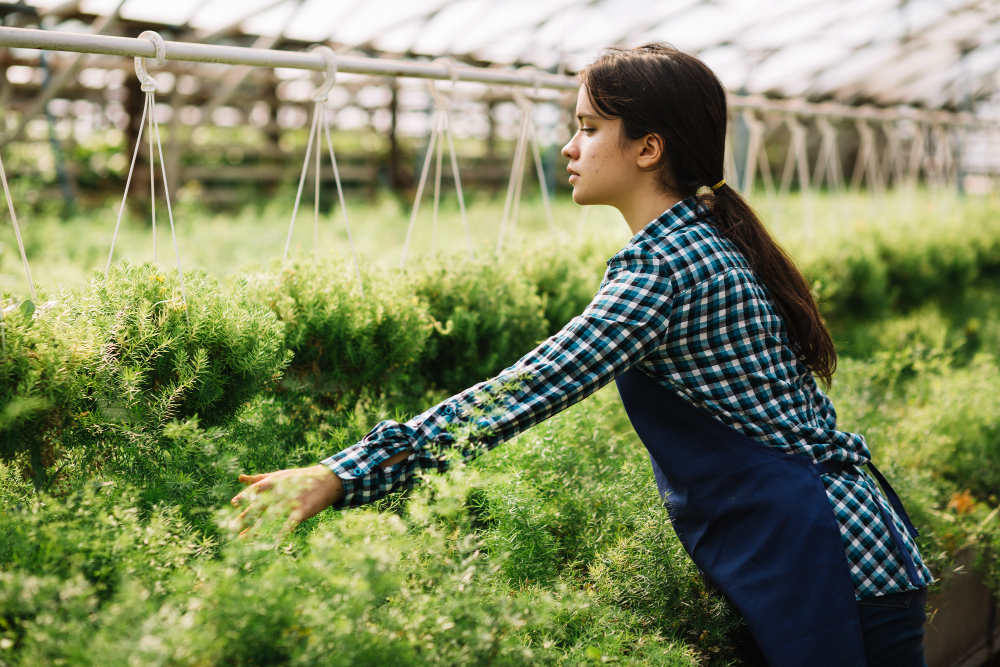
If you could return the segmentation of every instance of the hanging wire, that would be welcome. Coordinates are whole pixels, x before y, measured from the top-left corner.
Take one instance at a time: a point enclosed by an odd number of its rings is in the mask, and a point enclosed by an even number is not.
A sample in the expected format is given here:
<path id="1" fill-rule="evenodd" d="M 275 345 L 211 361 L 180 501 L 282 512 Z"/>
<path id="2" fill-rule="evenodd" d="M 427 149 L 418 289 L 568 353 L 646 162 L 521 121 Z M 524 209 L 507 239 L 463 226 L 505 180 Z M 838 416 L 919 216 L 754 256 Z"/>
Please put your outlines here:
<path id="1" fill-rule="evenodd" d="M 113 256 L 115 243 L 127 202 L 127 196 L 141 139 L 142 131 L 145 125 L 147 111 L 150 119 L 150 149 L 151 195 L 155 194 L 154 157 L 152 146 L 154 137 L 158 154 L 171 233 L 175 252 L 175 256 L 187 323 L 190 327 L 190 316 L 183 273 L 179 257 L 179 252 L 167 178 L 161 140 L 155 106 L 155 93 L 160 87 L 146 70 L 144 57 L 135 57 L 135 71 L 141 83 L 141 88 L 145 94 L 143 116 L 139 126 L 140 130 L 126 182 L 126 186 L 113 237 L 105 274 L 108 274 Z M 161 37 L 153 31 L 144 31 L 139 37 L 151 40 L 156 48 L 156 58 L 159 65 L 165 61 L 165 46 Z M 153 214 L 155 222 L 155 199 L 153 199 Z M 154 262 L 155 260 L 155 226 L 154 228 Z"/>
<path id="2" fill-rule="evenodd" d="M 154 161 L 153 142 L 153 119 L 154 113 L 149 113 L 149 153 L 150 175 L 151 212 L 152 224 L 152 239 L 153 263 L 157 263 L 157 245 L 155 201 L 155 172 L 153 166 Z M 149 107 L 155 105 L 155 100 L 151 93 L 147 93 Z M 165 168 L 161 158 L 161 171 Z"/>
<path id="3" fill-rule="evenodd" d="M 318 114 L 315 113 L 315 106 L 309 137 L 307 141 L 306 152 L 292 213 L 289 229 L 283 254 L 283 264 L 287 262 L 294 226 L 300 202 L 308 167 L 312 149 L 314 137 L 316 133 L 318 125 Z"/>
<path id="4" fill-rule="evenodd" d="M 319 218 L 320 188 L 321 182 L 320 178 L 321 160 L 320 137 L 317 131 L 316 143 L 317 141 L 317 148 L 315 152 L 315 164 L 314 209 L 313 242 L 313 262 L 316 263 L 318 259 L 319 247 Z M 325 112 L 321 102 L 316 102 L 314 105 L 314 117 L 324 114 L 323 122 L 325 128 Z"/>
<path id="5" fill-rule="evenodd" d="M 137 156 L 141 142 L 142 131 L 145 124 L 149 103 L 149 97 L 147 94 L 144 99 L 143 114 L 139 126 L 140 130 L 137 139 L 127 178 L 122 201 L 119 211 L 115 228 L 113 234 L 110 251 L 105 270 L 105 275 L 108 274 L 113 257 L 117 236 L 125 209 L 127 198 Z"/>
<path id="6" fill-rule="evenodd" d="M 431 257 L 436 256 L 436 243 L 439 212 L 443 159 L 444 140 L 447 140 L 450 160 L 470 260 L 475 258 L 461 183 L 455 144 L 448 111 L 452 102 L 437 89 L 432 81 L 427 81 L 427 89 L 433 101 L 435 110 L 432 119 L 432 132 L 422 168 L 415 200 L 405 238 L 399 264 L 400 270 L 404 268 L 406 259 L 420 204 L 430 169 L 432 156 L 436 155 L 435 190 L 432 218 Z M 458 81 L 458 75 L 453 63 L 448 58 L 439 58 L 433 62 L 441 65 L 450 72 L 452 84 Z"/>
<path id="7" fill-rule="evenodd" d="M 8 208 L 14 228 L 15 234 L 23 264 L 31 295 L 33 301 L 37 301 L 37 295 L 31 274 L 18 223 L 3 164 L 0 158 L 0 179 L 2 182 L 4 193 L 8 204 Z M 2 310 L 2 304 L 0 304 L 0 310 Z"/>
<path id="8" fill-rule="evenodd" d="M 437 88 L 433 81 L 427 81 L 427 87 L 442 115 L 442 131 L 447 139 L 448 143 L 453 178 L 455 183 L 459 206 L 470 260 L 474 260 L 474 253 L 462 189 L 453 133 L 451 127 L 449 110 L 453 102 L 450 98 L 445 97 Z M 454 62 L 448 58 L 437 58 L 432 63 L 441 65 L 447 70 L 453 88 L 459 79 L 459 75 Z M 441 161 L 439 154 L 438 163 L 438 179 L 440 179 Z M 435 215 L 435 228 L 437 219 Z"/>
<path id="9" fill-rule="evenodd" d="M 445 124 L 446 134 L 449 145 L 450 158 L 456 187 L 461 217 L 465 234 L 470 261 L 474 259 L 474 253 L 464 200 L 459 171 L 458 164 L 453 135 L 451 130 L 449 117 L 445 115 Z"/>
<path id="10" fill-rule="evenodd" d="M 548 189 L 548 183 L 544 172 L 536 130 L 533 122 L 530 127 L 530 138 L 533 150 L 536 170 L 538 177 L 543 206 L 545 211 L 550 232 L 553 238 L 558 242 L 559 238 L 555 224 Z"/>
<path id="11" fill-rule="evenodd" d="M 190 324 L 190 315 L 187 308 L 188 304 L 186 296 L 186 289 L 183 274 L 179 257 L 179 251 L 174 220 L 172 214 L 172 207 L 169 192 L 161 141 L 155 107 L 154 93 L 150 92 L 148 95 L 150 99 L 150 103 L 154 128 L 156 135 L 156 142 L 159 159 L 165 198 L 173 243 L 175 251 L 175 256 L 180 284 L 185 307 L 185 312 L 189 326 Z"/>
<path id="12" fill-rule="evenodd" d="M 439 111 L 435 111 L 433 118 L 433 124 L 432 131 L 420 177 L 414 203 L 401 254 L 399 265 L 400 271 L 404 268 L 409 246 L 419 209 L 424 187 L 425 187 L 430 165 L 438 135 L 439 125 Z"/>
<path id="13" fill-rule="evenodd" d="M 513 238 L 518 217 L 527 153 L 527 145 L 531 143 L 535 167 L 550 233 L 555 241 L 559 240 L 558 232 L 555 226 L 537 135 L 533 120 L 534 105 L 520 89 L 512 89 L 512 95 L 522 113 L 511 176 L 497 243 L 496 256 L 501 256 L 505 240 L 508 236 Z M 537 90 L 537 70 L 530 69 L 534 76 Z"/>
<path id="14" fill-rule="evenodd" d="M 342 213 L 354 264 L 356 274 L 362 298 L 364 297 L 364 289 L 356 251 L 349 222 L 346 204 L 340 175 L 333 148 L 328 120 L 324 117 L 323 129 L 325 133 L 339 199 Z"/>
<path id="15" fill-rule="evenodd" d="M 510 179 L 499 231 L 497 244 L 495 253 L 498 258 L 502 255 L 505 238 L 507 234 L 507 227 L 511 214 L 511 210 L 515 197 L 515 191 L 519 192 L 518 184 L 522 170 L 524 149 L 527 137 L 528 119 L 526 115 L 522 115 L 517 138 Z"/>
<path id="16" fill-rule="evenodd" d="M 315 151 L 314 236 L 313 257 L 315 263 L 318 258 L 319 247 L 318 238 L 321 154 L 322 132 L 325 136 L 333 170 L 340 204 L 361 296 L 364 297 L 364 288 L 358 258 L 351 231 L 341 179 L 333 148 L 329 121 L 325 112 L 325 103 L 336 80 L 337 67 L 335 54 L 328 46 L 314 46 L 311 51 L 320 53 L 327 62 L 326 78 L 313 94 L 313 117 L 302 170 L 297 191 L 283 257 L 283 263 L 287 262 L 295 221 L 300 203 L 314 142 Z"/>
<path id="17" fill-rule="evenodd" d="M 516 174 L 517 175 L 513 197 L 513 205 L 509 222 L 509 228 L 507 233 L 512 241 L 513 239 L 518 219 L 525 172 L 527 159 L 527 147 L 529 142 L 530 126 L 531 122 L 530 115 L 526 114 L 522 118 L 523 128 L 523 136 L 521 145 L 519 151 L 519 159 Z"/>
<path id="18" fill-rule="evenodd" d="M 443 142 L 440 137 L 437 143 L 434 198 L 432 218 L 431 255 L 432 261 L 436 256 L 436 244 L 441 188 L 442 164 L 444 140 Z M 444 112 L 440 112 L 439 123 L 443 126 L 445 122 Z M 445 128 L 441 127 L 441 133 L 443 134 Z"/>

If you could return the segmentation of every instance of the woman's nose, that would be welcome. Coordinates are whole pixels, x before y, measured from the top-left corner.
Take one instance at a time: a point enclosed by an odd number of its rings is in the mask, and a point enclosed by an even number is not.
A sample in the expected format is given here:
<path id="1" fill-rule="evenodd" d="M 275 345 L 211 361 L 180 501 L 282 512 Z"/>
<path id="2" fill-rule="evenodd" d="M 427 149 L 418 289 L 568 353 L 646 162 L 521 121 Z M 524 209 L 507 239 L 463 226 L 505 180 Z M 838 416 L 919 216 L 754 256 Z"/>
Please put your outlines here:
<path id="1" fill-rule="evenodd" d="M 573 159 L 576 155 L 575 147 L 572 138 L 566 145 L 562 147 L 561 152 L 562 156 L 568 159 Z"/>

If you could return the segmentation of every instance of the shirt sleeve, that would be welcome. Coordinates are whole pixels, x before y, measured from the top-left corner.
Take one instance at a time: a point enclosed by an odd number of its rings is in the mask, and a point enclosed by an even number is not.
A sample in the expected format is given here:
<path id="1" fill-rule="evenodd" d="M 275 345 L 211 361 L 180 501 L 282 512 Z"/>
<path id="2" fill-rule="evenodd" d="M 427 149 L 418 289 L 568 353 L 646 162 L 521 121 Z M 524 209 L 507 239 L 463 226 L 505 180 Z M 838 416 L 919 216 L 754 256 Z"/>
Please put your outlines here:
<path id="1" fill-rule="evenodd" d="M 357 444 L 321 462 L 343 480 L 346 495 L 338 507 L 361 506 L 413 485 L 419 471 L 445 470 L 454 458 L 446 453 L 451 450 L 467 461 L 594 393 L 657 348 L 666 331 L 675 289 L 664 264 L 640 248 L 631 245 L 611 259 L 599 292 L 583 313 L 498 376 L 451 397 L 405 423 L 382 421 Z M 384 469 L 378 464 L 409 449 L 413 452 L 404 460 Z M 473 437 L 455 437 L 460 432 Z"/>

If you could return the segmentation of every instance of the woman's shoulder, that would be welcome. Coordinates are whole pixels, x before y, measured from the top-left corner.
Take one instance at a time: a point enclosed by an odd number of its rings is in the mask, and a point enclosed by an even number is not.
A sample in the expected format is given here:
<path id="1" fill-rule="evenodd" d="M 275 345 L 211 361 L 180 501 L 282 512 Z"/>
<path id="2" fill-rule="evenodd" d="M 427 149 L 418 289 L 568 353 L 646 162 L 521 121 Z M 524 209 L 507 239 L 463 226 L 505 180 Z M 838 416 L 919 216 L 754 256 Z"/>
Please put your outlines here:
<path id="1" fill-rule="evenodd" d="M 732 243 L 719 234 L 709 219 L 700 219 L 675 229 L 667 230 L 661 234 L 644 236 L 634 240 L 608 261 L 609 268 L 627 268 L 634 271 L 645 268 L 662 272 L 669 276 L 679 290 L 686 290 L 735 270 L 739 273 L 751 271 L 745 258 Z M 752 274 L 748 273 L 747 278 L 752 280 Z"/>

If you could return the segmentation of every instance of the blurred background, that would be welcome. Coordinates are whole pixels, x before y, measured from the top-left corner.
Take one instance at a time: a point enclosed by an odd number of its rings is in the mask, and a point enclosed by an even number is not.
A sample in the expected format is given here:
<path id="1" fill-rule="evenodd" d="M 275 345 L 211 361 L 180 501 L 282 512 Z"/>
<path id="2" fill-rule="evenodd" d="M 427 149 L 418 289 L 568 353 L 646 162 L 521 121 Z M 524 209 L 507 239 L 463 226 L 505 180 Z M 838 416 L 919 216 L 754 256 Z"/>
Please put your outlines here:
<path id="1" fill-rule="evenodd" d="M 863 434 L 921 531 L 920 550 L 935 576 L 925 647 L 930 667 L 980 667 L 1000 661 L 1000 0 L 27 0 L 0 3 L 3 26 L 132 37 L 151 29 L 167 40 L 298 52 L 323 43 L 340 55 L 513 70 L 526 67 L 567 77 L 565 90 L 524 88 L 341 73 L 320 112 L 332 128 L 346 207 L 326 155 L 306 159 L 319 75 L 292 69 L 146 60 L 161 89 L 153 96 L 164 163 L 142 122 L 145 98 L 131 58 L 0 47 L 0 152 L 10 183 L 9 210 L 0 204 L 0 544 L 0 665 L 151 664 L 479 664 L 747 666 L 738 616 L 707 588 L 663 519 L 645 454 L 612 387 L 501 448 L 421 499 L 382 504 L 389 522 L 365 513 L 324 513 L 280 548 L 236 540 L 216 523 L 238 486 L 233 474 L 309 465 L 355 442 L 379 420 L 414 413 L 506 368 L 590 304 L 610 258 L 631 236 L 616 209 L 574 205 L 559 149 L 575 130 L 573 76 L 605 47 L 665 40 L 706 60 L 730 92 L 725 180 L 744 194 L 807 277 L 838 348 L 839 366 L 832 392 L 840 429 Z M 441 106 L 447 107 L 455 148 L 430 149 Z M 54 494 L 36 505 L 33 490 L 48 474 Z M 9 432 L 33 450 L 10 449 Z M 276 384 L 287 352 L 294 360 Z M 28 264 L 39 293 L 28 291 Z"/>
<path id="2" fill-rule="evenodd" d="M 726 177 L 756 203 L 762 215 L 782 234 L 810 238 L 825 228 L 842 229 L 861 219 L 887 221 L 933 207 L 950 211 L 955 197 L 997 198 L 1000 171 L 1000 3 L 990 0 L 680 0 L 661 2 L 621 0 L 178 0 L 170 2 L 147 0 L 22 1 L 0 3 L 3 25 L 132 37 L 151 29 L 170 40 L 300 51 L 322 42 L 340 54 L 423 61 L 444 57 L 480 67 L 529 67 L 572 76 L 604 47 L 663 40 L 699 56 L 715 70 L 731 94 L 732 117 Z M 193 263 L 224 271 L 246 260 L 264 261 L 283 240 L 283 217 L 289 217 L 309 131 L 312 92 L 319 78 L 303 71 L 167 61 L 150 67 L 161 87 L 156 99 L 170 189 Z M 138 133 L 144 98 L 130 58 L 1 48 L 0 53 L 0 145 L 24 224 L 84 219 L 68 239 L 60 226 L 26 235 L 32 254 L 47 246 L 54 280 L 76 280 L 96 264 L 96 250 L 69 257 L 85 236 L 106 246 Z M 413 202 L 430 135 L 433 103 L 423 80 L 340 74 L 326 106 L 350 207 L 357 206 L 360 247 L 374 259 L 395 253 Z M 493 240 L 508 181 L 522 112 L 505 87 L 443 82 L 437 86 L 451 101 L 450 121 L 478 245 Z M 562 236 L 599 228 L 627 239 L 613 212 L 580 213 L 571 202 L 559 149 L 574 130 L 574 95 L 540 91 L 531 114 L 541 147 L 542 180 L 553 197 L 553 215 Z M 149 243 L 149 145 L 142 142 L 129 192 L 123 256 L 142 258 Z M 528 159 L 519 227 L 526 234 L 547 229 L 535 169 Z M 321 214 L 331 221 L 337 197 L 331 168 L 321 169 Z M 457 214 L 450 162 L 444 159 L 442 216 Z M 331 222 L 314 235 L 324 247 L 342 251 L 345 233 Z M 8 287 L 20 281 L 6 235 L 0 280 Z M 418 252 L 440 242 L 422 237 L 427 225 L 421 221 L 413 241 Z M 197 229 L 207 225 L 213 238 L 245 243 L 211 243 L 211 257 Z M 307 223 L 295 243 L 312 244 Z"/>

